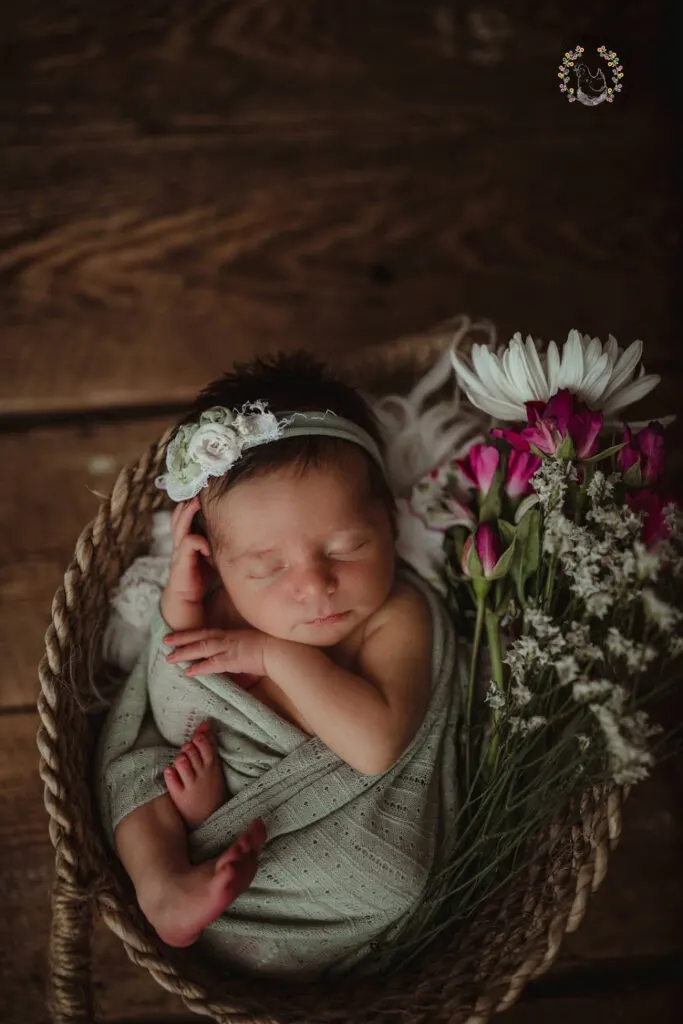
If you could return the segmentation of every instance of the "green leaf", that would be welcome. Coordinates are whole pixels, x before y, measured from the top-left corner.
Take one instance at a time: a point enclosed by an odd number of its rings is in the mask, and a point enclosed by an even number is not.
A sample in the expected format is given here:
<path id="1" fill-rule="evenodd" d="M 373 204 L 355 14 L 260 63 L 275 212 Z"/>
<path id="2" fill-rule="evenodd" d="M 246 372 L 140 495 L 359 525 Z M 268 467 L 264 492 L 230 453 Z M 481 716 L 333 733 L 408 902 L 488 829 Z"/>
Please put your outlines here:
<path id="1" fill-rule="evenodd" d="M 514 542 L 517 531 L 515 526 L 504 519 L 498 519 L 497 524 L 498 530 L 501 537 L 506 546 L 506 547 Z"/>
<path id="2" fill-rule="evenodd" d="M 489 573 L 487 578 L 490 580 L 500 579 L 507 575 L 514 556 L 515 544 L 513 544 L 505 550 L 498 560 L 493 570 Z"/>
<path id="3" fill-rule="evenodd" d="M 643 485 L 641 463 L 638 461 L 630 466 L 623 476 L 623 480 L 626 486 L 640 489 Z"/>
<path id="4" fill-rule="evenodd" d="M 612 446 L 588 458 L 580 460 L 581 462 L 589 464 L 594 464 L 601 461 L 618 452 L 625 446 L 627 442 L 623 442 Z"/>
<path id="5" fill-rule="evenodd" d="M 573 440 L 570 434 L 567 433 L 557 448 L 555 454 L 555 458 L 567 461 L 575 460 L 576 454 L 576 448 Z"/>
<path id="6" fill-rule="evenodd" d="M 473 579 L 472 582 L 473 589 L 477 600 L 482 600 L 487 596 L 492 584 L 488 579 L 482 577 Z"/>
<path id="7" fill-rule="evenodd" d="M 493 477 L 491 485 L 486 495 L 480 503 L 479 510 L 479 522 L 494 522 L 501 515 L 502 509 L 502 497 L 505 478 L 504 461 L 501 457 Z"/>
<path id="8" fill-rule="evenodd" d="M 493 610 L 496 615 L 500 617 L 505 614 L 512 599 L 513 595 L 513 591 L 509 584 L 509 576 L 508 579 L 500 580 L 496 580 L 494 585 L 493 604 Z"/>
<path id="9" fill-rule="evenodd" d="M 476 543 L 473 542 L 467 560 L 467 571 L 470 577 L 474 580 L 483 579 L 485 575 L 483 567 L 476 548 Z"/>
<path id="10" fill-rule="evenodd" d="M 463 548 L 466 540 L 472 531 L 465 527 L 460 525 L 459 525 L 452 529 L 452 543 L 455 559 L 459 565 L 461 561 Z"/>
<path id="11" fill-rule="evenodd" d="M 537 493 L 531 493 L 524 498 L 516 510 L 514 518 L 516 524 L 519 524 L 523 517 L 527 514 L 530 509 L 539 503 L 539 498 Z"/>
<path id="12" fill-rule="evenodd" d="M 513 576 L 520 604 L 525 604 L 525 585 L 527 580 L 536 573 L 539 564 L 541 545 L 540 539 L 541 525 L 541 514 L 539 510 L 534 508 L 529 510 L 518 524 L 515 545 L 516 554 L 513 571 Z"/>

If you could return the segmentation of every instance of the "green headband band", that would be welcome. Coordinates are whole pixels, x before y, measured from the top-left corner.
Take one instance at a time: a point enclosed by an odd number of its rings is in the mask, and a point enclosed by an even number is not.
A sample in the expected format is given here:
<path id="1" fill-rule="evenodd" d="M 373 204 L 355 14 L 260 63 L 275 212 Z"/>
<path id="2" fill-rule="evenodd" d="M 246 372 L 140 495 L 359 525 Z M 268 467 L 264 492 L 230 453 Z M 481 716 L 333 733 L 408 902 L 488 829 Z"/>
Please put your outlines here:
<path id="1" fill-rule="evenodd" d="M 166 454 L 167 472 L 156 479 L 156 485 L 167 492 L 175 502 L 191 499 L 208 483 L 210 477 L 223 475 L 236 464 L 246 450 L 281 438 L 318 435 L 334 437 L 360 445 L 371 456 L 386 475 L 386 468 L 379 448 L 368 432 L 353 422 L 330 411 L 296 411 L 274 414 L 267 411 L 267 403 L 262 401 L 245 404 L 239 411 L 217 406 L 203 412 L 197 422 L 181 426 L 169 443 Z"/>

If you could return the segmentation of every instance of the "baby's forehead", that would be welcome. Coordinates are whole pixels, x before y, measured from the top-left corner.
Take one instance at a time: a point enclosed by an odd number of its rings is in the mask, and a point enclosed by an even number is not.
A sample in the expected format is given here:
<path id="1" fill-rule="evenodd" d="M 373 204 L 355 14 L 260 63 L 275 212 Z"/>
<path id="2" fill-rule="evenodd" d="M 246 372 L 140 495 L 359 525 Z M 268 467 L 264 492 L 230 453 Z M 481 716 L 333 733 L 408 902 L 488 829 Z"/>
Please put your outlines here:
<path id="1" fill-rule="evenodd" d="M 209 517 L 211 531 L 223 550 L 241 548 L 253 537 L 267 536 L 283 527 L 294 518 L 304 526 L 316 525 L 316 532 L 327 535 L 371 529 L 377 517 L 377 501 L 368 485 L 368 477 L 361 458 L 360 463 L 356 460 L 344 460 L 343 466 L 308 466 L 302 474 L 288 471 L 259 474 L 240 483 L 210 503 Z M 306 487 L 300 486 L 305 479 Z"/>

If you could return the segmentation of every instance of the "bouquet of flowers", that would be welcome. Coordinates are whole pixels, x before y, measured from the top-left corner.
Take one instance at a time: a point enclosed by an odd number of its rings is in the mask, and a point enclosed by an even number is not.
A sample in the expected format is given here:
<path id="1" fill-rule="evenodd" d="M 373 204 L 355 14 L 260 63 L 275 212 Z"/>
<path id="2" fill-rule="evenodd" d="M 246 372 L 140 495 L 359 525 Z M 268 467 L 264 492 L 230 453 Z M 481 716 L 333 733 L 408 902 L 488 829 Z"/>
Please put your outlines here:
<path id="1" fill-rule="evenodd" d="M 656 387 L 660 378 L 640 372 L 641 341 L 622 351 L 611 336 L 606 346 L 573 330 L 561 352 L 553 341 L 546 347 L 517 335 L 502 351 L 475 344 L 468 359 L 454 345 L 450 359 L 470 405 L 493 418 L 488 438 L 440 464 L 419 481 L 403 505 L 398 552 L 445 596 L 469 663 L 460 746 L 461 822 L 457 841 L 424 904 L 432 928 L 426 937 L 464 917 L 538 854 L 538 837 L 583 793 L 596 787 L 628 787 L 647 776 L 664 736 L 651 716 L 656 701 L 676 680 L 682 652 L 683 529 L 680 508 L 663 493 L 664 423 L 637 425 L 615 422 L 614 415 Z"/>

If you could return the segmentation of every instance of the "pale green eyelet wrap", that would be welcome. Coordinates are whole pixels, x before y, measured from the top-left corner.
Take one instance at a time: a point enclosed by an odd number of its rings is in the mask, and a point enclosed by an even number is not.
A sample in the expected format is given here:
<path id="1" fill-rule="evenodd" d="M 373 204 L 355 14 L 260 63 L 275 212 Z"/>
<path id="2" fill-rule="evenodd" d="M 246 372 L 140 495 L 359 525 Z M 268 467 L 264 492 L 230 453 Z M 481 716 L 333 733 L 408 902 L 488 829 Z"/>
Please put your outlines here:
<path id="1" fill-rule="evenodd" d="M 167 472 L 156 479 L 156 485 L 165 490 L 175 502 L 192 499 L 208 482 L 210 477 L 222 476 L 237 463 L 245 450 L 282 438 L 319 435 L 334 437 L 360 445 L 375 461 L 386 475 L 386 468 L 379 448 L 368 432 L 352 421 L 331 411 L 288 411 L 277 414 L 267 411 L 267 402 L 260 400 L 244 404 L 239 411 L 217 406 L 203 412 L 196 423 L 182 425 L 168 445 L 166 456 Z"/>
<path id="2" fill-rule="evenodd" d="M 113 848 L 115 828 L 129 813 L 168 793 L 164 773 L 201 721 L 210 723 L 225 780 L 227 800 L 196 828 L 188 830 L 188 854 L 193 865 L 208 861 L 230 847 L 257 816 L 263 820 L 267 834 L 253 883 L 202 932 L 196 951 L 232 970 L 259 978 L 283 978 L 300 982 L 327 975 L 381 971 L 395 944 L 417 937 L 428 884 L 447 864 L 458 830 L 456 739 L 466 667 L 448 610 L 433 588 L 406 566 L 397 565 L 397 580 L 421 593 L 431 619 L 431 648 L 427 656 L 430 694 L 424 717 L 412 740 L 387 770 L 374 776 L 356 771 L 318 738 L 302 731 L 226 673 L 185 676 L 186 663 L 167 662 L 169 626 L 156 609 L 136 663 L 116 694 L 100 734 L 94 765 L 94 778 L 102 825 Z M 156 482 L 177 502 L 194 496 L 210 479 L 227 471 L 248 447 L 285 437 L 326 435 L 359 444 L 387 474 L 379 447 L 364 429 L 330 411 L 269 413 L 261 401 L 236 412 L 218 406 L 203 413 L 198 422 L 181 427 L 168 447 L 167 474 Z"/>

